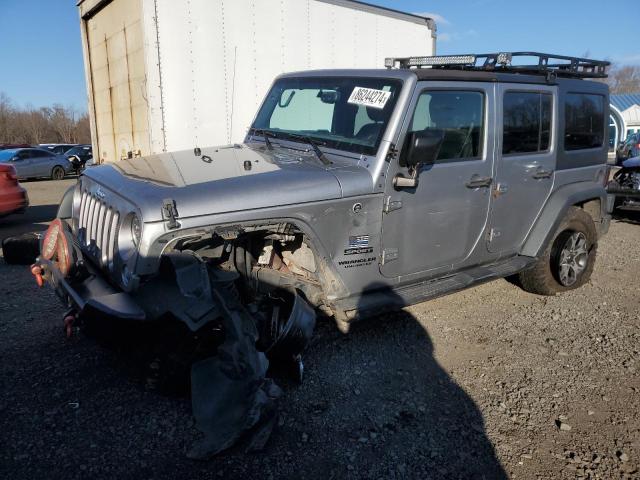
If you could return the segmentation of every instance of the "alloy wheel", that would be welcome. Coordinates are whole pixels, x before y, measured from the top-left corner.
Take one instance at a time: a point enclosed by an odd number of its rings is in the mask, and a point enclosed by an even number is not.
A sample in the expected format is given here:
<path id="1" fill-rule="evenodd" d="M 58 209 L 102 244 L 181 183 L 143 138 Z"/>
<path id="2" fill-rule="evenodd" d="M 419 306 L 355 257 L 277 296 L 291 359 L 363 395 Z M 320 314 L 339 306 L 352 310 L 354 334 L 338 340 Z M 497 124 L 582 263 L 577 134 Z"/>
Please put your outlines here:
<path id="1" fill-rule="evenodd" d="M 587 246 L 587 237 L 581 232 L 573 232 L 567 239 L 561 249 L 559 254 L 558 267 L 558 275 L 560 283 L 565 287 L 569 287 L 575 284 L 581 273 L 585 271 L 587 267 L 589 259 L 589 254 Z"/>

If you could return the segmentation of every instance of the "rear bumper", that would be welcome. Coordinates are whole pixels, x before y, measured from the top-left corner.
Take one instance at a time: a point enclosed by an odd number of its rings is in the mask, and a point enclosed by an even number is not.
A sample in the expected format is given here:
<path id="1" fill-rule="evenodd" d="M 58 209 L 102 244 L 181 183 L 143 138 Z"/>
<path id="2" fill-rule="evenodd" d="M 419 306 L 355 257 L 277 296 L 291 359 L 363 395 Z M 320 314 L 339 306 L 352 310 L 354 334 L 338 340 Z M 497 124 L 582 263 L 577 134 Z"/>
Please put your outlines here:
<path id="1" fill-rule="evenodd" d="M 636 198 L 640 198 L 640 190 L 632 189 L 626 189 L 620 188 L 610 187 L 606 190 L 610 196 L 619 197 Z"/>
<path id="2" fill-rule="evenodd" d="M 126 293 L 118 290 L 109 284 L 95 268 L 87 262 L 83 264 L 83 268 L 88 273 L 80 279 L 76 280 L 65 278 L 55 264 L 45 259 L 38 257 L 36 264 L 42 268 L 44 278 L 50 283 L 61 300 L 68 306 L 75 308 L 80 315 L 91 314 L 130 320 L 146 320 L 146 315 L 143 309 Z"/>

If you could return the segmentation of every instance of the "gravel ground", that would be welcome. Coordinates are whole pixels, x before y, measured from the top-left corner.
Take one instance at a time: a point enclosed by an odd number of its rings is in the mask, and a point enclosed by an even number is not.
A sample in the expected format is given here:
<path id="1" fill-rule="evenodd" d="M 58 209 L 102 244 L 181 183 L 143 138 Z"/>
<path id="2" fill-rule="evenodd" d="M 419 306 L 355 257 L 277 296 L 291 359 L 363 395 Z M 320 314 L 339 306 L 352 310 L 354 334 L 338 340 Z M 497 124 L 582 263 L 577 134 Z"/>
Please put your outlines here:
<path id="1" fill-rule="evenodd" d="M 305 358 L 307 377 L 301 386 L 284 383 L 280 419 L 265 452 L 247 454 L 240 446 L 206 463 L 189 461 L 184 454 L 197 433 L 191 419 L 189 398 L 145 391 L 145 381 L 125 359 L 81 336 L 68 342 L 62 333 L 62 308 L 50 289 L 38 290 L 25 267 L 7 266 L 0 260 L 0 362 L 0 477 L 13 479 L 56 478 L 410 478 L 477 479 L 640 478 L 639 317 L 637 270 L 640 263 L 640 215 L 617 219 L 600 245 L 598 261 L 591 284 L 557 298 L 529 295 L 504 279 L 358 325 L 350 336 L 341 336 L 330 324 L 321 324 Z M 0 223 L 0 233 L 9 231 Z"/>

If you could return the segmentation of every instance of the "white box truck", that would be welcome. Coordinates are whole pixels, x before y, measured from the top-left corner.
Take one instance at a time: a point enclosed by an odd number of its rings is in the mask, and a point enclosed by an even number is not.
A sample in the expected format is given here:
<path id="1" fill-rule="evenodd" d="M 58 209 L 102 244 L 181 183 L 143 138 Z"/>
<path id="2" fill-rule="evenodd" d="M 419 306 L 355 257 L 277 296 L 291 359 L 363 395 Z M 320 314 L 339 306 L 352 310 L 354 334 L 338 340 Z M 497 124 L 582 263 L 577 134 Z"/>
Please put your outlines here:
<path id="1" fill-rule="evenodd" d="M 242 141 L 259 105 L 275 77 L 284 72 L 328 68 L 382 68 L 385 58 L 435 54 L 436 26 L 431 19 L 350 0 L 80 0 L 78 4 L 80 17 L 94 154 L 95 161 L 110 162 L 126 157 L 238 142 Z"/>

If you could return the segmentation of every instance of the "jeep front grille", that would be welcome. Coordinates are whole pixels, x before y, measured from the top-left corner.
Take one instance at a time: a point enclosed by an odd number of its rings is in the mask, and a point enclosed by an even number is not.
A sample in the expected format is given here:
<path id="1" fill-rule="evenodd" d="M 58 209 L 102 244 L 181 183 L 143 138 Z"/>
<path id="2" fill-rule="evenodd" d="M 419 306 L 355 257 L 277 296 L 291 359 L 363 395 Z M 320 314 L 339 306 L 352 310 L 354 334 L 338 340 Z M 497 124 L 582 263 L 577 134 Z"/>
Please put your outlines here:
<path id="1" fill-rule="evenodd" d="M 101 200 L 96 196 L 85 190 L 82 194 L 81 199 L 78 221 L 78 236 L 83 250 L 91 256 L 101 266 L 113 269 L 113 263 L 116 245 L 116 237 L 118 233 L 119 217 L 119 212 Z"/>

